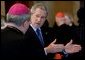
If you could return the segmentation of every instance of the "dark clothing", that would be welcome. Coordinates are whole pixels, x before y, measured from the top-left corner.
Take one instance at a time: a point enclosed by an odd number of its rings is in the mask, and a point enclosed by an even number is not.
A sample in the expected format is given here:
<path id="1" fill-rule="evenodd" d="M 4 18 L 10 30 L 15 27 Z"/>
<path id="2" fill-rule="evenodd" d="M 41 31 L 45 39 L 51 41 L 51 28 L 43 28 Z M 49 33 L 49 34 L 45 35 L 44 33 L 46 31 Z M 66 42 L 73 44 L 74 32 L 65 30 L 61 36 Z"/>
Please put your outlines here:
<path id="1" fill-rule="evenodd" d="M 51 27 L 50 30 L 49 30 L 47 35 L 50 42 L 51 42 L 55 39 L 57 39 L 57 42 L 56 43 L 60 44 L 64 44 L 64 45 L 68 43 L 71 39 L 75 39 L 76 41 L 75 33 L 76 35 L 76 26 L 68 27 L 70 26 L 64 25 L 63 25 L 59 27 L 56 25 L 54 25 L 52 29 Z M 78 35 L 76 36 L 78 37 Z M 79 40 L 80 39 L 78 39 L 78 40 Z"/>
<path id="2" fill-rule="evenodd" d="M 19 30 L 17 28 L 13 27 L 6 27 L 6 28 L 1 30 L 1 54 L 2 58 L 16 58 L 18 56 L 22 56 L 21 53 L 22 49 L 21 51 L 22 45 L 21 47 L 22 43 L 24 34 Z"/>
<path id="3" fill-rule="evenodd" d="M 55 35 L 53 36 L 59 40 L 56 42 L 61 43 L 67 44 L 72 38 L 74 42 L 78 44 L 79 43 L 80 43 L 79 39 L 80 41 L 79 36 L 76 32 L 77 30 L 77 26 L 71 25 L 73 26 L 69 26 L 64 24 L 60 26 L 61 27 L 55 26 L 53 28 Z"/>
<path id="4" fill-rule="evenodd" d="M 80 44 L 82 46 L 83 41 L 80 39 L 80 33 L 78 33 L 78 27 L 74 25 L 70 27 L 71 26 L 63 25 L 59 27 L 56 25 L 54 25 L 53 29 L 49 32 L 48 36 L 49 36 L 51 40 L 50 41 L 55 39 L 56 37 L 57 41 L 56 43 L 60 44 L 64 44 L 65 45 L 72 39 L 74 44 Z M 82 59 L 84 54 L 81 52 L 84 50 L 80 50 L 82 51 L 75 53 L 71 54 L 70 53 L 68 57 L 64 57 L 63 59 L 67 60 L 71 59 L 75 59 L 80 58 Z M 51 54 L 51 58 L 53 58 L 55 54 Z M 61 52 L 61 54 L 62 54 L 62 53 Z"/>
<path id="5" fill-rule="evenodd" d="M 5 29 L 1 30 L 1 54 L 2 58 L 10 59 L 10 58 L 14 59 L 15 57 L 15 60 L 18 56 L 18 58 L 31 59 L 47 59 L 46 54 L 45 56 L 44 46 L 42 46 L 42 45 L 39 40 L 39 39 L 34 31 L 31 27 L 32 26 L 30 26 L 27 31 L 25 35 L 20 31 L 16 28 L 14 27 L 6 27 Z"/>
<path id="6" fill-rule="evenodd" d="M 28 48 L 29 46 L 29 49 L 24 49 L 27 50 L 29 53 L 29 58 L 32 59 L 47 59 L 46 55 L 45 54 L 44 48 L 40 42 L 38 37 L 35 32 L 31 26 L 29 26 L 29 28 L 26 33 L 25 36 L 25 41 L 24 41 L 26 44 Z M 44 36 L 43 39 L 44 41 Z M 43 35 L 43 34 L 42 33 L 42 35 Z"/>

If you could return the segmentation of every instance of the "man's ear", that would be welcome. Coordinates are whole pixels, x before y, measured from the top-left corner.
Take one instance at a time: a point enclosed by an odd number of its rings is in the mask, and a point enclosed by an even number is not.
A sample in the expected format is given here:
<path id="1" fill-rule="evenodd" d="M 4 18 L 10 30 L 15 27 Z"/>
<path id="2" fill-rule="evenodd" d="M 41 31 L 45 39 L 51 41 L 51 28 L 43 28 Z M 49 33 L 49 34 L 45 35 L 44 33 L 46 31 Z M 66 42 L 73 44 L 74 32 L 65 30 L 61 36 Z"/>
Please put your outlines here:
<path id="1" fill-rule="evenodd" d="M 26 21 L 25 21 L 21 24 L 24 28 L 25 27 Z"/>
<path id="2" fill-rule="evenodd" d="M 23 24 L 23 27 L 28 27 L 31 22 L 26 20 Z"/>
<path id="3" fill-rule="evenodd" d="M 23 26 L 27 26 L 26 25 L 28 21 L 26 20 L 23 24 Z"/>

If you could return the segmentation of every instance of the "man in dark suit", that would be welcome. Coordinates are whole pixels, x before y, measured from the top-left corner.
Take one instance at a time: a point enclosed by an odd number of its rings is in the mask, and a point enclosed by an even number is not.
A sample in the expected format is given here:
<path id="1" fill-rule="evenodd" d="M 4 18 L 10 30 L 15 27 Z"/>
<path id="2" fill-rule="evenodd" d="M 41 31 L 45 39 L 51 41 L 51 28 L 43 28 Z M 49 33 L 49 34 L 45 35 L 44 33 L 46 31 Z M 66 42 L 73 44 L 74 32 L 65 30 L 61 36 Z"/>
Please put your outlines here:
<path id="1" fill-rule="evenodd" d="M 1 57 L 7 59 L 8 58 L 12 58 L 13 59 L 17 57 L 18 56 L 19 57 L 20 56 L 24 56 L 22 55 L 23 51 L 22 53 L 23 49 L 22 47 L 24 46 L 22 46 L 23 44 L 24 35 L 29 26 L 30 23 L 29 22 L 30 18 L 29 20 L 30 11 L 27 6 L 24 6 L 26 5 L 19 3 L 17 3 L 13 5 L 9 10 L 7 14 L 7 22 L 6 22 L 4 27 L 2 27 L 1 32 Z"/>
<path id="2" fill-rule="evenodd" d="M 34 59 L 34 58 L 37 59 L 47 59 L 46 55 L 48 54 L 46 53 L 53 53 L 61 51 L 64 47 L 62 43 L 60 47 L 58 45 L 54 44 L 56 41 L 56 40 L 51 43 L 48 47 L 45 47 L 45 43 L 44 40 L 46 40 L 44 33 L 42 33 L 42 31 L 40 27 L 43 25 L 46 19 L 48 13 L 47 12 L 46 8 L 43 4 L 40 3 L 36 4 L 31 8 L 31 22 L 30 26 L 25 35 L 25 40 L 28 40 L 27 44 L 28 44 L 29 49 L 24 49 L 29 51 L 29 56 L 32 57 L 34 57 L 30 59 Z"/>
<path id="3" fill-rule="evenodd" d="M 63 44 L 53 44 L 57 41 L 55 40 L 52 42 L 50 42 L 52 43 L 47 46 L 45 46 L 45 42 L 44 41 L 48 39 L 46 38 L 45 37 L 45 36 L 41 29 L 41 27 L 44 23 L 46 19 L 48 12 L 47 14 L 47 9 L 46 8 L 43 4 L 39 3 L 37 5 L 36 3 L 33 7 L 32 5 L 31 12 L 31 16 L 30 20 L 31 18 L 31 22 L 30 26 L 25 35 L 25 40 L 24 40 L 26 47 L 29 47 L 29 49 L 24 49 L 27 50 L 26 53 L 28 50 L 29 56 L 29 58 L 34 59 L 47 59 L 46 55 L 49 53 L 53 53 L 60 52 L 64 49 L 65 49 Z M 70 45 L 72 42 L 73 41 L 69 42 L 70 43 L 66 45 L 69 46 L 70 46 L 71 49 L 71 46 Z M 69 52 L 69 49 L 66 49 L 66 52 L 68 50 Z M 75 51 L 71 51 L 71 53 L 75 52 Z M 80 50 L 76 50 L 76 53 L 78 51 Z M 73 46 L 72 48 L 74 48 Z"/>

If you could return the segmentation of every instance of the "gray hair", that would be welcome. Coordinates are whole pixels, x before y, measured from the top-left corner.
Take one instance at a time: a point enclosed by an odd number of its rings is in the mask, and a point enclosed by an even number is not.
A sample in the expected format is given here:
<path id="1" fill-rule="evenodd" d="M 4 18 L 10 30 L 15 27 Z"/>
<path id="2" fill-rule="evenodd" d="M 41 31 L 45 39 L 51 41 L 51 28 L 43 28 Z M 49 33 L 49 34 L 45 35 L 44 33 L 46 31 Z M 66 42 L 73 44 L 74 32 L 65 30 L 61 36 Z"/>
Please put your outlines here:
<path id="1" fill-rule="evenodd" d="M 18 26 L 19 26 L 27 20 L 29 21 L 30 19 L 30 14 L 19 15 L 15 15 L 7 14 L 7 22 L 10 22 L 16 24 Z"/>
<path id="2" fill-rule="evenodd" d="M 37 8 L 39 8 L 45 11 L 46 11 L 47 15 L 48 13 L 45 5 L 41 3 L 35 3 L 37 4 L 33 5 L 31 9 L 31 13 L 34 13 Z"/>

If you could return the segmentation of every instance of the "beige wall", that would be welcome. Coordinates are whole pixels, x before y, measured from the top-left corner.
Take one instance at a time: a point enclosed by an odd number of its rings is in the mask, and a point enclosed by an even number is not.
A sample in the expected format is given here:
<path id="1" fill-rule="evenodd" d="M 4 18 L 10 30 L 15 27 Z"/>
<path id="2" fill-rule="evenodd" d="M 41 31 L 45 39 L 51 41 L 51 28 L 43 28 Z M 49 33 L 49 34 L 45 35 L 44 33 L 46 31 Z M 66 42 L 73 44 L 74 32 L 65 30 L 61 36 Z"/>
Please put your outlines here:
<path id="1" fill-rule="evenodd" d="M 80 7 L 80 1 L 74 1 L 73 12 L 73 16 L 75 25 L 79 25 L 78 22 L 77 12 Z"/>
<path id="2" fill-rule="evenodd" d="M 5 16 L 5 1 L 1 1 L 1 15 L 4 16 Z"/>

